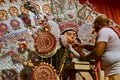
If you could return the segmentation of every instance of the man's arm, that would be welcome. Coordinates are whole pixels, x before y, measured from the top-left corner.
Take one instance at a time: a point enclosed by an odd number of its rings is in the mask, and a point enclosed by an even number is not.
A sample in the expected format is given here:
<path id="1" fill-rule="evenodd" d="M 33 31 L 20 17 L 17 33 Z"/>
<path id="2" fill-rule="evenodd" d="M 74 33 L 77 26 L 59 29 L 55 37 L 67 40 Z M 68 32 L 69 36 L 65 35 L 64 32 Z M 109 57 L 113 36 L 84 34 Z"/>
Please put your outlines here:
<path id="1" fill-rule="evenodd" d="M 107 43 L 102 41 L 97 43 L 95 53 L 98 54 L 96 55 L 101 57 L 104 53 L 104 49 L 105 51 L 106 45 Z"/>
<path id="2" fill-rule="evenodd" d="M 73 43 L 72 45 L 73 49 L 75 47 L 83 48 L 87 50 L 91 51 L 96 47 L 93 45 L 85 44 L 77 43 Z"/>
<path id="3" fill-rule="evenodd" d="M 95 46 L 96 45 L 88 45 L 87 44 L 83 45 L 82 49 L 83 48 L 90 51 L 94 50 Z"/>
<path id="4" fill-rule="evenodd" d="M 100 42 L 98 42 L 95 47 L 94 50 L 90 51 L 92 52 L 85 57 L 88 59 L 96 59 L 97 57 L 101 57 L 104 53 L 105 47 L 106 49 L 106 45 L 107 43 L 102 41 Z"/>

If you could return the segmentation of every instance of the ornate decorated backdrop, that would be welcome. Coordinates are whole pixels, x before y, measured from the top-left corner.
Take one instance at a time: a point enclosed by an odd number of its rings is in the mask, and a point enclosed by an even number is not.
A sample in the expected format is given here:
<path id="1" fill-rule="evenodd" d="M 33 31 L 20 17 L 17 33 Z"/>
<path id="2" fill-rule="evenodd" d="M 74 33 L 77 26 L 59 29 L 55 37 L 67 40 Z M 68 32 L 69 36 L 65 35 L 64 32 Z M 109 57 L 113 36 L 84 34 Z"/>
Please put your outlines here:
<path id="1" fill-rule="evenodd" d="M 78 0 L 28 0 L 0 0 L 0 76 L 0 80 L 3 78 L 9 79 L 9 77 L 14 78 L 11 80 L 17 80 L 19 76 L 23 76 L 19 74 L 22 72 L 24 73 L 24 69 L 27 68 L 26 65 L 32 67 L 37 66 L 39 66 L 32 71 L 27 74 L 32 73 L 34 77 L 33 76 L 34 80 L 44 80 L 45 77 L 46 79 L 47 80 L 57 80 L 56 71 L 52 65 L 51 60 L 48 61 L 51 63 L 46 63 L 46 59 L 52 57 L 56 52 L 59 47 L 60 43 L 59 44 L 60 33 L 59 24 L 60 24 L 67 21 L 74 21 L 79 27 L 78 34 L 78 38 L 82 40 L 80 41 L 84 44 L 85 43 L 94 45 L 95 41 L 96 34 L 92 33 L 92 28 L 94 19 L 101 14 L 94 10 L 96 6 L 92 4 L 87 1 L 83 4 L 80 4 Z M 111 21 L 112 25 L 116 25 L 112 20 Z M 40 76 L 37 75 L 40 74 L 44 74 Z M 35 62 L 35 64 L 34 64 L 30 62 Z M 31 80 L 29 79 L 24 79 L 26 80 Z M 29 55 L 31 56 L 29 58 L 28 54 Z"/>

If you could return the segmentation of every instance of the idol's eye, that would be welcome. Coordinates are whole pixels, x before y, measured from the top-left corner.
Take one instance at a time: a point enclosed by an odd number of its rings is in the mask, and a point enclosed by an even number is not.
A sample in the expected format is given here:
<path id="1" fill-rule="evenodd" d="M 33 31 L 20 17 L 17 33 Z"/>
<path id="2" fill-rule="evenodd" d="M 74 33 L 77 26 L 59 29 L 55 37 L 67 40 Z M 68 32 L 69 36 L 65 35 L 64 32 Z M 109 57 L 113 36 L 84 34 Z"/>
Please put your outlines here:
<path id="1" fill-rule="evenodd" d="M 73 33 L 73 36 L 76 36 L 76 33 Z"/>
<path id="2" fill-rule="evenodd" d="M 69 32 L 68 30 L 67 35 L 69 36 L 73 35 L 71 36 L 76 36 L 76 33 L 74 32 Z"/>
<path id="3" fill-rule="evenodd" d="M 69 32 L 66 33 L 68 34 L 66 35 L 71 36 L 71 33 Z"/>

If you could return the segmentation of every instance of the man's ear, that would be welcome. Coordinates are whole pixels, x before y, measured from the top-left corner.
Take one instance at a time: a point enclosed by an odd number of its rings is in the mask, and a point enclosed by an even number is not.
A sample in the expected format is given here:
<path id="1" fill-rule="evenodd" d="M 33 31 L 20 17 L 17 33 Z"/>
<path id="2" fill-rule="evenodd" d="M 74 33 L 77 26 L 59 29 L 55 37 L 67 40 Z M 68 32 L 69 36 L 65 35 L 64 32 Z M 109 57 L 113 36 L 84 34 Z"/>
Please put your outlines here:
<path id="1" fill-rule="evenodd" d="M 95 32 L 98 32 L 102 27 L 103 26 L 98 23 L 95 23 Z"/>
<path id="2" fill-rule="evenodd" d="M 99 27 L 100 30 L 103 26 L 102 25 L 98 25 Z"/>

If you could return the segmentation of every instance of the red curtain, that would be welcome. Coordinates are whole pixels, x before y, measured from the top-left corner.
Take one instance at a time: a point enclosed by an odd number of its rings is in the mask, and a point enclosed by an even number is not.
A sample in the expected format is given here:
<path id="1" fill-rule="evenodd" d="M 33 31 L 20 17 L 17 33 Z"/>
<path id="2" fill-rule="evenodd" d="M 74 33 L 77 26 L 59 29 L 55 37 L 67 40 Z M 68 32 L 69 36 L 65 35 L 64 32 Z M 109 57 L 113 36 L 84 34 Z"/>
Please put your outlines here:
<path id="1" fill-rule="evenodd" d="M 106 15 L 116 23 L 120 25 L 120 5 L 119 7 L 120 3 L 120 0 L 90 0 L 88 1 L 96 7 L 95 10 L 98 11 L 98 12 Z M 86 0 L 79 0 L 81 4 L 84 4 Z"/>

